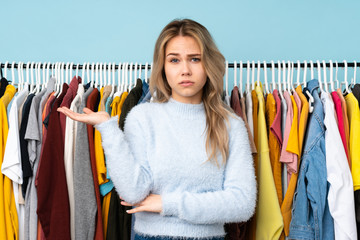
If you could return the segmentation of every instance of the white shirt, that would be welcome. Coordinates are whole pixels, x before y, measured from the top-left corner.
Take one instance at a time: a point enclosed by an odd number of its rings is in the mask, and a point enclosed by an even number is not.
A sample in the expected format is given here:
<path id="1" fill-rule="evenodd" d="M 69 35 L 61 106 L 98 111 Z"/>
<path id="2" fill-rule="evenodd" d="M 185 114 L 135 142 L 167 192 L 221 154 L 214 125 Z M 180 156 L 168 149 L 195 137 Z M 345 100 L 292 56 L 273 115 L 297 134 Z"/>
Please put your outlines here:
<path id="1" fill-rule="evenodd" d="M 334 104 L 328 93 L 322 91 L 321 95 L 321 99 L 324 106 L 325 117 L 324 122 L 326 128 L 325 135 L 326 162 L 327 174 L 327 180 L 330 184 L 328 195 L 328 203 L 330 212 L 334 220 L 335 239 L 357 239 L 357 233 L 355 215 L 353 184 L 351 173 L 348 164 L 347 159 L 338 128 L 335 117 Z"/>
<path id="2" fill-rule="evenodd" d="M 74 178 L 73 174 L 74 168 L 75 141 L 76 127 L 77 123 L 68 117 L 66 117 L 65 139 L 64 148 L 64 159 L 66 178 L 68 190 L 70 210 L 70 219 L 71 235 L 71 239 L 75 239 L 75 207 L 74 184 Z M 73 100 L 70 106 L 70 110 L 77 112 L 77 107 L 75 103 L 81 101 L 84 93 L 84 87 L 81 83 L 78 86 L 77 94 Z"/>
<path id="3" fill-rule="evenodd" d="M 250 91 L 246 93 L 246 115 L 248 124 L 251 131 L 252 137 L 254 137 L 254 133 L 253 120 L 253 111 L 252 100 L 251 91 Z"/>

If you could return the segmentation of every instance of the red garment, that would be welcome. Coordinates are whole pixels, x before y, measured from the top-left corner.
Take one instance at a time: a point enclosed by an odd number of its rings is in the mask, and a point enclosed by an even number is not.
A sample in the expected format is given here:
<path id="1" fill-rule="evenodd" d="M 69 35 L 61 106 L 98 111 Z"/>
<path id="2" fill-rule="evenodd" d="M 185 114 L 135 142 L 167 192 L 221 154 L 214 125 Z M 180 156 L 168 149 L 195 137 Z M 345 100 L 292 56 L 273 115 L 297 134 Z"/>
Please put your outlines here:
<path id="1" fill-rule="evenodd" d="M 282 116 L 281 105 L 281 101 L 279 97 L 279 94 L 277 89 L 276 88 L 273 92 L 273 95 L 275 99 L 276 103 L 276 115 L 274 120 L 270 128 L 270 129 L 274 135 L 275 135 L 279 143 L 281 150 L 282 145 L 282 141 L 283 141 L 282 137 L 281 122 Z"/>
<path id="2" fill-rule="evenodd" d="M 95 235 L 94 239 L 97 240 L 103 240 L 104 235 L 103 232 L 102 214 L 102 209 L 100 197 L 99 185 L 97 172 L 95 155 L 94 140 L 94 129 L 92 125 L 87 125 L 87 128 L 89 144 L 90 155 L 91 165 L 95 190 L 97 206 L 97 219 L 96 224 Z M 89 95 L 87 100 L 86 107 L 92 110 L 92 111 L 96 111 L 97 107 L 99 104 L 99 97 L 100 97 L 98 89 L 95 88 Z"/>
<path id="3" fill-rule="evenodd" d="M 341 100 L 336 91 L 334 91 L 331 93 L 335 108 L 338 121 L 338 126 L 340 134 L 343 144 L 345 150 L 349 165 L 351 168 L 351 164 L 349 160 L 349 154 L 347 146 L 345 131 L 343 115 Z"/>
<path id="4" fill-rule="evenodd" d="M 43 150 L 38 171 L 37 182 L 38 205 L 37 212 L 46 239 L 70 239 L 70 210 L 67 185 L 66 181 L 64 161 L 64 143 L 63 138 L 59 137 L 61 134 L 60 118 L 59 117 L 60 113 L 56 110 L 59 106 L 65 94 L 64 95 L 64 90 L 61 95 L 54 101 L 53 109 L 50 114 L 49 122 L 46 139 L 43 143 Z"/>
<path id="5" fill-rule="evenodd" d="M 70 108 L 71 103 L 75 97 L 76 96 L 79 83 L 81 83 L 81 79 L 79 76 L 77 79 L 75 75 L 71 81 L 69 85 L 69 89 L 67 90 L 66 94 L 63 99 L 63 100 L 60 105 L 60 107 L 66 106 L 64 107 Z M 66 115 L 62 114 L 60 114 L 60 118 L 61 132 L 63 140 L 64 141 L 65 141 L 65 137 L 66 119 Z"/>
<path id="6" fill-rule="evenodd" d="M 235 113 L 243 119 L 244 119 L 243 112 L 241 107 L 240 100 L 239 91 L 237 86 L 235 86 L 232 91 L 231 93 L 230 104 L 231 108 L 233 109 Z"/>

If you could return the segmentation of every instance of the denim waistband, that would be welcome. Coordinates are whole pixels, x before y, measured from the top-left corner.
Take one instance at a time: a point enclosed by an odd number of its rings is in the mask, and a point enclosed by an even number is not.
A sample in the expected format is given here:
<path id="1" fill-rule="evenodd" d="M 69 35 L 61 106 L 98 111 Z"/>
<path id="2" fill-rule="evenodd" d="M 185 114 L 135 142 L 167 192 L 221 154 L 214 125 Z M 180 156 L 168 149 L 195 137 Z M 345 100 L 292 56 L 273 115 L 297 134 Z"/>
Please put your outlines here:
<path id="1" fill-rule="evenodd" d="M 134 240 L 222 240 L 226 239 L 222 236 L 219 236 L 204 238 L 183 237 L 169 236 L 152 236 L 140 235 L 135 233 L 135 235 Z"/>

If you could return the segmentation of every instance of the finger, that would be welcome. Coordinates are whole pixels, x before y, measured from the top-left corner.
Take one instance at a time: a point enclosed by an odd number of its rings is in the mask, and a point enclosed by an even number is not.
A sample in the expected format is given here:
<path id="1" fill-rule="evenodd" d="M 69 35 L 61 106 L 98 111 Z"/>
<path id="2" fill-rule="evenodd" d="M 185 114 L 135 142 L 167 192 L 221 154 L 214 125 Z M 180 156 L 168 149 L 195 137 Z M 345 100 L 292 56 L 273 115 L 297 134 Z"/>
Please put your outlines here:
<path id="1" fill-rule="evenodd" d="M 135 206 L 127 202 L 123 201 L 121 201 L 121 205 L 126 206 Z"/>
<path id="2" fill-rule="evenodd" d="M 61 107 L 56 110 L 64 114 L 68 117 L 76 121 L 79 121 L 87 123 L 88 121 L 87 117 L 86 119 L 86 114 L 81 114 L 74 112 L 68 108 L 66 107 Z"/>
<path id="3" fill-rule="evenodd" d="M 133 208 L 125 211 L 129 214 L 134 214 L 132 213 L 142 212 L 146 210 L 141 207 L 135 207 L 137 208 Z"/>

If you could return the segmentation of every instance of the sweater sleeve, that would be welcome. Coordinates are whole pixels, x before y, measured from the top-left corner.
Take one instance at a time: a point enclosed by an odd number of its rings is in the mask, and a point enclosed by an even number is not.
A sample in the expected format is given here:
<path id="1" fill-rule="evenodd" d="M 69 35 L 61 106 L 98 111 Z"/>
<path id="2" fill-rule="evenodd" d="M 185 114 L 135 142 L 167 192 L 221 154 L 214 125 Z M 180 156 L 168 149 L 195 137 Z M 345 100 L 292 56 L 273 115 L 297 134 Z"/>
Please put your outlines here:
<path id="1" fill-rule="evenodd" d="M 241 119 L 233 125 L 229 135 L 229 155 L 224 172 L 224 180 L 222 190 L 217 191 L 200 193 L 186 192 L 175 192 L 163 194 L 162 199 L 163 209 L 161 213 L 164 216 L 174 216 L 192 223 L 199 224 L 227 223 L 230 222 L 242 222 L 246 221 L 253 215 L 256 204 L 256 182 L 252 157 L 248 138 L 245 126 Z"/>
<path id="2" fill-rule="evenodd" d="M 116 189 L 121 198 L 132 204 L 138 203 L 148 196 L 153 182 L 151 171 L 146 159 L 146 146 L 144 137 L 142 133 L 141 126 L 135 117 L 134 119 L 130 111 L 127 117 L 124 132 L 118 127 L 118 117 L 114 117 L 107 121 L 95 126 L 100 132 L 102 137 L 102 145 L 104 149 L 106 160 L 107 169 Z"/>

